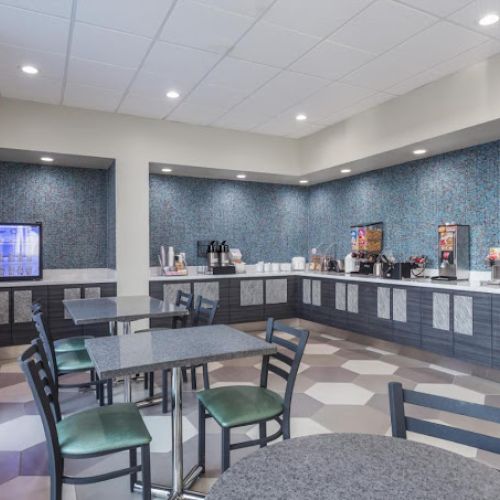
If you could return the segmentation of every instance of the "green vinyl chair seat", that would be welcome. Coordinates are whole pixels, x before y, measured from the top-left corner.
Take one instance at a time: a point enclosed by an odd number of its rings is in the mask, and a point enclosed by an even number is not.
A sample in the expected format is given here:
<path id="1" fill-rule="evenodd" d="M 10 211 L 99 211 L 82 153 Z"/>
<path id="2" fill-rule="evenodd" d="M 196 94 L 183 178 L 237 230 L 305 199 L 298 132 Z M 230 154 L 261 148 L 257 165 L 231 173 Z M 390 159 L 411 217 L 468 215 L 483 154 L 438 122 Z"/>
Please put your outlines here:
<path id="1" fill-rule="evenodd" d="M 89 339 L 94 338 L 91 336 L 78 336 L 80 337 L 67 338 L 56 340 L 54 342 L 54 349 L 56 353 L 86 350 L 85 345 L 85 339 Z"/>
<path id="2" fill-rule="evenodd" d="M 224 428 L 230 428 L 268 420 L 280 415 L 284 410 L 284 402 L 281 396 L 274 392 L 266 388 L 250 386 L 232 386 L 228 387 L 222 387 L 205 390 L 197 393 L 197 397 L 212 417 Z"/>
<path id="3" fill-rule="evenodd" d="M 81 350 L 79 351 L 72 351 L 66 352 L 56 353 L 56 360 L 58 372 L 63 373 L 67 373 L 77 371 L 84 371 L 89 370 L 94 368 L 93 362 L 91 360 L 86 350 Z"/>
<path id="4" fill-rule="evenodd" d="M 136 406 L 130 403 L 122 403 L 90 409 L 69 416 L 56 423 L 58 439 L 62 455 L 69 457 L 77 457 L 97 455 L 125 449 L 148 445 L 152 439 Z"/>

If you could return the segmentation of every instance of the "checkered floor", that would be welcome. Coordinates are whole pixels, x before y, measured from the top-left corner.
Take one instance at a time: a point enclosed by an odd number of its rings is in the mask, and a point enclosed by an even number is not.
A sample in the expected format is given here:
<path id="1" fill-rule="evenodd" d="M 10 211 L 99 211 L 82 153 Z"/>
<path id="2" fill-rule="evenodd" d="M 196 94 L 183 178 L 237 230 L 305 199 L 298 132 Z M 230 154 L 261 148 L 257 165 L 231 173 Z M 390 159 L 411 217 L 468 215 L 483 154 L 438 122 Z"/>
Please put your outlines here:
<path id="1" fill-rule="evenodd" d="M 405 387 L 473 402 L 500 406 L 500 382 L 500 373 L 417 350 L 343 331 L 302 322 L 303 326 L 310 329 L 311 335 L 297 379 L 293 404 L 292 437 L 333 432 L 388 434 L 390 426 L 388 411 L 387 382 L 400 380 Z M 48 496 L 47 458 L 43 430 L 29 390 L 15 361 L 0 364 L 0 498 L 21 500 L 46 500 Z M 170 480 L 170 417 L 161 415 L 159 406 L 141 411 L 153 437 L 151 450 L 153 482 L 167 484 Z M 248 358 L 209 365 L 212 386 L 232 384 L 259 384 L 260 359 Z M 102 483 L 83 486 L 64 486 L 64 500 L 118 499 L 139 498 L 129 492 L 126 477 Z M 183 409 L 184 415 L 185 466 L 188 470 L 195 463 L 197 436 L 197 405 L 189 384 L 185 384 Z M 220 439 L 218 426 L 209 421 L 207 428 L 207 473 L 194 487 L 206 492 L 219 475 Z M 117 454 L 108 458 L 66 462 L 67 473 L 71 475 L 93 475 L 107 469 L 125 466 L 127 454 Z M 485 424 L 467 418 L 448 415 L 442 412 L 414 410 L 413 413 L 432 420 L 500 436 L 500 426 Z M 500 468 L 500 456 L 459 445 L 419 436 L 409 438 L 435 445 Z M 96 404 L 92 392 L 63 391 L 61 397 L 63 411 L 67 414 Z M 232 434 L 234 440 L 256 437 L 257 428 L 243 428 Z M 252 449 L 233 451 L 231 457 L 233 464 Z M 134 386 L 134 398 L 144 397 L 141 382 Z M 121 400 L 121 385 L 115 387 L 116 400 Z M 271 380 L 271 388 L 279 388 L 277 380 Z"/>

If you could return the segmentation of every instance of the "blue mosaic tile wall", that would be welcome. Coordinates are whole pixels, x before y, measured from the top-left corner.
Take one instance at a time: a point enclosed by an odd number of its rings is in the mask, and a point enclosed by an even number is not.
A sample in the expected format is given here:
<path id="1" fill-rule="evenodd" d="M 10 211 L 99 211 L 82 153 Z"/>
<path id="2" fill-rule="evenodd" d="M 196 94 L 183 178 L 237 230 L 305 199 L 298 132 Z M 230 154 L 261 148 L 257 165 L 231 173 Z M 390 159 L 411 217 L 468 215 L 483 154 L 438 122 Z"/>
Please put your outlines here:
<path id="1" fill-rule="evenodd" d="M 150 175 L 150 251 L 151 265 L 157 265 L 160 245 L 174 246 L 176 252 L 185 251 L 189 265 L 201 264 L 203 260 L 196 257 L 196 244 L 197 240 L 226 239 L 233 247 L 241 248 L 245 262 L 250 264 L 258 261 L 279 262 L 290 261 L 292 256 L 307 254 L 307 211 L 308 194 L 307 189 L 291 186 L 251 182 L 242 182 L 156 175 Z"/>
<path id="2" fill-rule="evenodd" d="M 44 268 L 106 268 L 109 261 L 114 262 L 107 250 L 114 253 L 114 248 L 108 248 L 108 213 L 109 187 L 113 185 L 112 196 L 114 200 L 114 182 L 110 182 L 108 171 L 104 170 L 77 168 L 67 168 L 0 162 L 0 220 L 10 222 L 25 222 L 42 221 L 44 234 L 43 243 Z M 114 221 L 114 215 L 110 213 L 110 218 Z"/>
<path id="3" fill-rule="evenodd" d="M 349 227 L 354 224 L 384 221 L 385 250 L 391 250 L 398 259 L 406 259 L 409 255 L 424 254 L 428 256 L 432 267 L 437 267 L 437 226 L 444 221 L 470 225 L 471 245 L 471 270 L 487 270 L 484 259 L 490 246 L 500 246 L 499 196 L 500 192 L 500 141 L 428 158 L 311 187 L 309 202 L 309 247 L 335 241 L 338 254 L 343 257 L 350 250 Z"/>

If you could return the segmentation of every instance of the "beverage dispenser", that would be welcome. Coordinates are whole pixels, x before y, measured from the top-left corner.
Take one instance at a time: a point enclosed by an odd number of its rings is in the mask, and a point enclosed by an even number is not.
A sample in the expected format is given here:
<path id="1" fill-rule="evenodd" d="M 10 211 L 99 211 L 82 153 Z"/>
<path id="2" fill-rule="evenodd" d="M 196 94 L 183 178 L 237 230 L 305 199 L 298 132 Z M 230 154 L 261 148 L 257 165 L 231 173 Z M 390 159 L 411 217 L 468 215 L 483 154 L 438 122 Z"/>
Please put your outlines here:
<path id="1" fill-rule="evenodd" d="M 469 267 L 470 263 L 469 252 L 469 226 L 465 225 L 451 224 L 443 224 L 438 227 L 438 256 L 439 276 L 433 279 L 450 280 L 467 280 L 469 277 Z"/>

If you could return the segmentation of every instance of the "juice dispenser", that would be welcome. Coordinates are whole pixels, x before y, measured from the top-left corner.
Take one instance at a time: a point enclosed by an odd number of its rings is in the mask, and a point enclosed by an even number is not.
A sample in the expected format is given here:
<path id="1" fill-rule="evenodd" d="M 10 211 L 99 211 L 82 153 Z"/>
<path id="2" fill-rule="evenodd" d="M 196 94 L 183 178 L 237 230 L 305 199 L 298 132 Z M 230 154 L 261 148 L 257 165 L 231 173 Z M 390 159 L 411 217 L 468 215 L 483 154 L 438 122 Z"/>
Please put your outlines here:
<path id="1" fill-rule="evenodd" d="M 449 224 L 443 224 L 438 227 L 438 234 L 439 238 L 438 245 L 438 254 L 439 276 L 433 279 L 452 280 L 465 280 L 469 278 L 469 226 L 465 225 Z"/>

